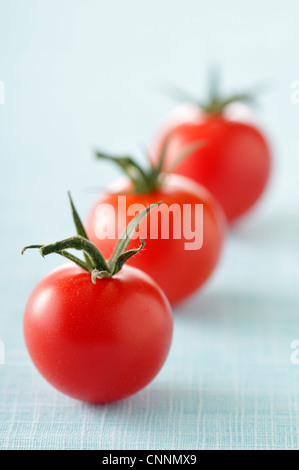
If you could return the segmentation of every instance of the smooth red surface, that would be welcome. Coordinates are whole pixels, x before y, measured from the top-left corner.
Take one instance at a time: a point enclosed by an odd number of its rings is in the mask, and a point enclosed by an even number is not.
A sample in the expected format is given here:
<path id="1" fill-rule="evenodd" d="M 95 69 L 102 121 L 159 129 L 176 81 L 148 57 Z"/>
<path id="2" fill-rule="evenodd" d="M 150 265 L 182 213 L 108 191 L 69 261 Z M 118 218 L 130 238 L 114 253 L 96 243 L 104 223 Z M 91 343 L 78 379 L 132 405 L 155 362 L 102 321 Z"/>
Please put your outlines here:
<path id="1" fill-rule="evenodd" d="M 128 264 L 139 268 L 150 275 L 160 286 L 172 305 L 182 301 L 195 292 L 204 284 L 214 271 L 219 260 L 222 249 L 225 233 L 225 220 L 221 209 L 218 204 L 205 188 L 196 184 L 192 180 L 176 175 L 168 175 L 160 189 L 150 194 L 131 194 L 126 185 L 122 183 L 114 187 L 116 194 L 110 194 L 102 195 L 95 205 L 87 222 L 87 232 L 91 241 L 98 247 L 107 259 L 111 256 L 118 238 L 99 240 L 97 236 L 97 228 L 107 224 L 108 228 L 115 225 L 117 235 L 118 223 L 118 195 L 126 195 L 127 207 L 135 203 L 139 203 L 145 206 L 161 201 L 168 205 L 178 204 L 183 212 L 183 204 L 189 204 L 194 217 L 195 204 L 203 204 L 203 247 L 197 250 L 185 250 L 186 238 L 174 239 L 172 229 L 174 224 L 170 223 L 169 239 L 164 239 L 160 236 L 156 239 L 150 237 L 153 224 L 151 216 L 157 208 L 152 209 L 146 218 L 140 225 L 140 233 L 144 232 L 144 225 L 147 224 L 145 247 L 141 252 L 129 260 Z M 106 219 L 97 216 L 97 207 L 103 203 L 110 204 L 114 209 L 115 215 L 107 215 Z M 133 240 L 127 249 L 139 246 L 139 240 Z M 184 234 L 183 217 L 180 223 L 182 234 Z M 126 225 L 134 217 L 125 217 Z M 160 225 L 156 230 L 161 234 Z"/>
<path id="2" fill-rule="evenodd" d="M 36 286 L 27 303 L 24 319 L 24 335 L 27 348 L 34 364 L 47 381 L 63 393 L 79 400 L 96 403 L 104 403 L 122 399 L 136 393 L 148 384 L 160 370 L 168 354 L 171 344 L 173 324 L 172 313 L 165 295 L 149 276 L 134 268 L 126 266 L 116 275 L 109 279 L 98 279 L 95 285 L 91 282 L 90 274 L 73 264 L 66 264 L 50 273 Z"/>
<path id="3" fill-rule="evenodd" d="M 271 160 L 269 146 L 261 132 L 251 124 L 227 119 L 221 116 L 208 116 L 198 113 L 198 117 L 186 122 L 176 123 L 161 130 L 154 143 L 154 149 L 153 161 L 158 159 L 166 137 L 170 137 L 165 164 L 165 168 L 174 161 L 180 152 L 189 144 L 201 140 L 205 143 L 204 147 L 193 152 L 176 167 L 174 172 L 191 178 L 204 186 L 212 193 L 222 206 L 229 222 L 233 221 L 248 211 L 258 201 L 266 186 L 270 172 Z"/>

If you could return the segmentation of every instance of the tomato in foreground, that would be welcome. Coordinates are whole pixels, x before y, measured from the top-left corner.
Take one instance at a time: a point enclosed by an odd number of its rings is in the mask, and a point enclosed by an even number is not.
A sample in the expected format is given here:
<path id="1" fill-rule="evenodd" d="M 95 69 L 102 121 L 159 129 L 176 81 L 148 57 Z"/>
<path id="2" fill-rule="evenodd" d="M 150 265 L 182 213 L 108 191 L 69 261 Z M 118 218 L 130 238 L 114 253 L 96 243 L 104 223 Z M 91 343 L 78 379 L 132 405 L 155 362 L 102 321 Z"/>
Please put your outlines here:
<path id="1" fill-rule="evenodd" d="M 158 160 L 161 150 L 168 139 L 168 145 L 164 171 L 170 166 L 175 173 L 188 177 L 203 185 L 212 193 L 222 206 L 229 223 L 233 222 L 246 213 L 253 207 L 260 198 L 268 183 L 271 167 L 271 154 L 268 142 L 262 131 L 254 123 L 237 120 L 232 113 L 227 113 L 228 106 L 235 102 L 248 101 L 251 97 L 247 94 L 239 94 L 226 98 L 220 97 L 217 86 L 211 93 L 208 103 L 202 104 L 190 103 L 190 118 L 179 118 L 179 113 L 173 112 L 177 116 L 173 123 L 171 117 L 161 127 L 154 140 L 152 149 L 154 162 Z M 194 150 L 173 169 L 173 162 L 178 154 L 185 146 L 199 140 L 205 141 L 205 145 L 201 148 Z M 197 113 L 193 112 L 196 105 Z"/>
<path id="2" fill-rule="evenodd" d="M 133 174 L 135 178 L 131 184 L 128 180 L 122 180 L 114 184 L 112 192 L 101 195 L 91 211 L 86 227 L 90 239 L 96 246 L 100 247 L 106 257 L 110 257 L 118 240 L 119 221 L 123 219 L 127 225 L 134 215 L 134 211 L 130 212 L 130 208 L 137 207 L 143 207 L 156 201 L 164 201 L 159 207 L 153 208 L 148 218 L 140 224 L 140 234 L 142 238 L 146 236 L 146 247 L 142 254 L 130 259 L 129 264 L 138 268 L 147 273 L 155 280 L 165 293 L 172 306 L 180 303 L 199 290 L 213 273 L 219 261 L 225 236 L 225 225 L 224 216 L 221 209 L 216 201 L 206 189 L 189 179 L 180 176 L 156 174 L 157 181 L 142 170 L 131 160 L 128 169 L 124 159 L 118 156 L 117 163 L 121 163 L 129 177 Z M 141 181 L 135 176 L 142 172 L 148 178 L 147 182 Z M 105 227 L 115 227 L 114 233 L 105 235 Z M 131 240 L 130 248 L 136 247 L 136 240 Z M 104 206 L 113 210 L 100 211 Z M 105 158 L 105 154 L 97 154 L 101 158 Z M 122 196 L 125 203 L 120 203 Z M 134 173 L 132 167 L 137 166 Z"/>
<path id="3" fill-rule="evenodd" d="M 72 204 L 76 224 L 79 235 L 51 245 L 34 245 L 25 248 L 39 248 L 43 256 L 55 252 L 75 262 L 67 263 L 49 273 L 34 289 L 27 303 L 24 318 L 24 332 L 25 342 L 32 361 L 45 379 L 57 389 L 67 395 L 76 399 L 93 403 L 107 403 L 125 398 L 137 392 L 150 383 L 160 370 L 166 359 L 171 345 L 173 324 L 171 309 L 165 295 L 157 285 L 149 276 L 137 269 L 123 264 L 131 256 L 135 255 L 144 245 L 131 252 L 125 251 L 130 237 L 145 213 L 139 215 L 130 226 L 131 230 L 115 251 L 113 258 L 106 262 L 100 253 L 85 236 L 83 227 Z M 69 253 L 68 247 L 84 251 L 85 261 L 80 260 Z"/>

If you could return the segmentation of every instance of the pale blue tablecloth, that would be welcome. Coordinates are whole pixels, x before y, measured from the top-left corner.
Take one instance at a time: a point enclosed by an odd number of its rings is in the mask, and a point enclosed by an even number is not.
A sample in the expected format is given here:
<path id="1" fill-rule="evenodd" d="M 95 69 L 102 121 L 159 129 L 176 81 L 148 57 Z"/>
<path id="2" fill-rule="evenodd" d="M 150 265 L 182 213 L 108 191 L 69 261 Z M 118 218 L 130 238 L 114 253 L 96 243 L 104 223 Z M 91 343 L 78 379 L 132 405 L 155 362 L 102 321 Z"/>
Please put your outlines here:
<path id="1" fill-rule="evenodd" d="M 127 400 L 107 406 L 91 406 L 63 396 L 45 382 L 31 364 L 24 346 L 22 334 L 22 317 L 25 300 L 41 271 L 45 272 L 54 261 L 40 259 L 37 254 L 18 260 L 17 265 L 3 272 L 2 279 L 4 304 L 1 320 L 1 336 L 5 344 L 5 364 L 0 366 L 0 448 L 5 449 L 202 449 L 298 448 L 299 366 L 291 363 L 291 341 L 299 339 L 298 248 L 299 223 L 278 218 L 249 224 L 231 234 L 218 270 L 204 290 L 174 311 L 175 319 L 174 339 L 170 355 L 160 374 L 147 388 Z M 8 252 L 6 256 L 16 262 L 17 256 Z"/>
<path id="2" fill-rule="evenodd" d="M 100 2 L 58 1 L 45 2 L 0 0 L 0 80 L 5 81 L 5 105 L 0 105 L 1 205 L 1 295 L 0 338 L 5 348 L 5 364 L 0 364 L 0 449 L 296 449 L 299 441 L 299 366 L 291 363 L 291 342 L 299 338 L 299 222 L 298 199 L 299 150 L 298 131 L 299 107 L 290 103 L 291 81 L 296 79 L 295 59 L 298 55 L 297 6 L 280 2 L 251 2 L 246 9 L 238 1 L 218 2 L 194 2 L 184 23 L 185 2 L 172 2 L 163 7 L 160 15 L 161 2 L 153 2 L 140 12 L 137 2 L 130 0 L 131 9 L 118 4 L 119 14 L 115 19 L 113 2 L 101 7 Z M 260 116 L 271 136 L 275 163 L 271 184 L 259 207 L 230 233 L 218 268 L 203 290 L 174 311 L 175 325 L 173 345 L 164 369 L 146 389 L 126 400 L 106 406 L 93 406 L 73 400 L 54 390 L 39 374 L 30 361 L 23 341 L 22 318 L 28 296 L 39 279 L 60 262 L 60 257 L 41 258 L 38 253 L 29 252 L 22 257 L 19 252 L 27 243 L 44 243 L 71 235 L 73 230 L 66 193 L 70 189 L 79 211 L 85 218 L 96 196 L 94 186 L 102 186 L 119 174 L 107 164 L 100 168 L 90 155 L 94 144 L 115 152 L 126 151 L 148 140 L 159 119 L 173 104 L 147 87 L 158 78 L 177 78 L 176 83 L 203 90 L 205 65 L 211 57 L 220 58 L 231 86 L 256 83 L 260 77 L 274 77 L 274 84 L 260 111 Z M 108 35 L 113 17 L 116 36 Z M 208 27 L 212 20 L 216 36 Z"/>

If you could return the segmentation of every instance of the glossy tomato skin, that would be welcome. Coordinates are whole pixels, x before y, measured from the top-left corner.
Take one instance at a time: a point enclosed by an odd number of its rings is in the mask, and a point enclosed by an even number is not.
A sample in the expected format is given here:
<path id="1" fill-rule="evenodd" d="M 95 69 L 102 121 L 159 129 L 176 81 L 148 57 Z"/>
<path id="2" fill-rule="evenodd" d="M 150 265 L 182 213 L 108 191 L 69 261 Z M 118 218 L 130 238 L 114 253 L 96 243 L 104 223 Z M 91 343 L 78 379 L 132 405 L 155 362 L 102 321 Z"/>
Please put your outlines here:
<path id="1" fill-rule="evenodd" d="M 119 210 L 119 196 L 126 195 L 126 208 L 134 204 L 139 204 L 145 206 L 161 201 L 169 207 L 173 204 L 178 204 L 183 215 L 183 205 L 190 205 L 193 215 L 196 204 L 203 204 L 203 244 L 200 249 L 192 250 L 186 250 L 186 240 L 183 236 L 179 239 L 175 239 L 171 230 L 172 222 L 170 224 L 169 238 L 151 237 L 153 224 L 155 225 L 153 232 L 161 234 L 161 230 L 153 220 L 157 208 L 152 209 L 147 219 L 141 222 L 139 234 L 143 237 L 146 233 L 145 248 L 127 262 L 147 273 L 155 280 L 165 293 L 172 305 L 178 304 L 196 292 L 207 280 L 216 268 L 221 254 L 225 236 L 225 219 L 222 211 L 218 204 L 205 188 L 196 184 L 192 180 L 176 175 L 167 175 L 160 189 L 150 194 L 132 194 L 128 189 L 128 184 L 122 182 L 113 188 L 115 193 L 102 195 L 96 203 L 92 210 L 86 226 L 89 238 L 102 252 L 107 259 L 111 256 L 117 241 Z M 98 240 L 98 230 L 104 225 L 115 228 L 116 238 L 108 237 L 102 240 Z M 108 213 L 106 218 L 98 217 L 98 210 L 103 204 L 107 204 L 113 208 L 112 214 Z M 130 244 L 128 249 L 139 246 L 139 241 L 135 239 Z M 183 217 L 180 222 L 181 232 L 184 235 L 184 222 Z M 127 225 L 133 217 L 125 215 L 125 221 Z M 147 229 L 143 229 L 146 223 Z"/>
<path id="2" fill-rule="evenodd" d="M 271 167 L 271 157 L 269 145 L 262 133 L 251 123 L 234 120 L 221 115 L 217 116 L 209 116 L 199 113 L 197 118 L 184 122 L 174 124 L 161 131 L 154 144 L 155 149 L 153 159 L 157 160 L 166 137 L 170 137 L 165 166 L 173 162 L 178 154 L 190 143 L 202 140 L 204 143 L 204 147 L 193 152 L 174 169 L 175 173 L 191 178 L 204 186 L 212 193 L 222 206 L 229 223 L 233 222 L 248 211 L 259 199 L 266 187 L 269 178 Z"/>
<path id="3" fill-rule="evenodd" d="M 139 270 L 125 265 L 118 274 L 108 279 L 97 279 L 96 284 L 92 284 L 90 274 L 76 265 L 66 264 L 54 270 L 41 280 L 32 293 L 27 304 L 24 317 L 24 332 L 25 342 L 32 361 L 47 381 L 60 391 L 76 399 L 93 403 L 104 403 L 123 399 L 137 392 L 147 385 L 158 373 L 165 361 L 171 345 L 173 324 L 171 309 L 165 295 L 151 278 Z"/>

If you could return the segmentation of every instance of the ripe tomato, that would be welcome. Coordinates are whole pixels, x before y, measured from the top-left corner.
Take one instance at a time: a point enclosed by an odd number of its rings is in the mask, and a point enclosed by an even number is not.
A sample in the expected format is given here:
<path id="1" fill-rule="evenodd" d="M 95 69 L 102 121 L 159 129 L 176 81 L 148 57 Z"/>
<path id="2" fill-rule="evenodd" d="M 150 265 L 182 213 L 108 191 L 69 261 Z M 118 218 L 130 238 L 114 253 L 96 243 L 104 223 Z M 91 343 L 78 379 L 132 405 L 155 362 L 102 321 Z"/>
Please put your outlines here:
<path id="1" fill-rule="evenodd" d="M 129 266 L 124 266 L 120 272 L 111 278 L 97 280 L 96 284 L 91 283 L 90 274 L 77 266 L 68 263 L 54 270 L 41 280 L 32 293 L 26 307 L 24 319 L 24 333 L 26 345 L 33 363 L 48 382 L 61 392 L 79 400 L 96 403 L 109 402 L 122 399 L 136 393 L 148 384 L 160 370 L 168 354 L 172 336 L 172 314 L 165 296 L 153 280 L 141 271 Z"/>
<path id="2" fill-rule="evenodd" d="M 148 208 L 131 222 L 115 250 L 112 257 L 107 261 L 88 239 L 80 219 L 71 200 L 74 219 L 78 235 L 49 245 L 33 245 L 25 247 L 23 252 L 29 248 L 39 248 L 43 256 L 55 253 L 72 260 L 75 264 L 68 263 L 54 270 L 41 280 L 30 296 L 26 306 L 24 318 L 24 332 L 25 342 L 32 361 L 46 380 L 60 391 L 76 399 L 96 403 L 104 403 L 122 399 L 137 392 L 147 385 L 158 373 L 165 361 L 171 345 L 173 326 L 172 314 L 168 300 L 158 285 L 146 274 L 135 268 L 124 265 L 125 261 L 141 250 L 143 243 L 136 250 L 126 251 L 128 244 L 140 221 L 151 208 Z M 69 249 L 82 250 L 86 260 L 81 260 L 67 251 Z"/>
<path id="3" fill-rule="evenodd" d="M 172 167 L 178 153 L 185 147 L 195 141 L 201 140 L 205 142 L 204 146 L 193 151 L 172 170 L 176 173 L 190 178 L 203 185 L 212 193 L 222 206 L 226 215 L 228 222 L 231 223 L 244 214 L 257 202 L 265 189 L 269 178 L 271 167 L 271 155 L 269 145 L 264 135 L 252 122 L 235 119 L 233 112 L 227 112 L 227 101 L 230 105 L 234 100 L 241 99 L 242 95 L 237 96 L 223 101 L 215 99 L 214 108 L 208 105 L 203 109 L 198 107 L 196 114 L 193 107 L 183 108 L 181 120 L 177 111 L 173 112 L 174 119 L 170 116 L 158 132 L 153 142 L 152 156 L 154 163 L 158 159 L 162 148 L 168 139 L 168 144 L 164 167 L 165 172 L 168 166 Z"/>
<path id="4" fill-rule="evenodd" d="M 118 227 L 119 219 L 124 216 L 125 224 L 129 222 L 133 216 L 126 213 L 126 209 L 138 203 L 142 207 L 157 201 L 163 201 L 163 205 L 152 209 L 149 217 L 140 223 L 140 232 L 142 239 L 146 233 L 145 249 L 138 255 L 129 260 L 129 264 L 138 268 L 149 274 L 160 286 L 165 293 L 172 305 L 177 304 L 196 292 L 207 280 L 213 272 L 219 260 L 223 245 L 225 233 L 225 225 L 223 213 L 218 204 L 206 189 L 186 178 L 175 175 L 167 175 L 159 187 L 151 192 L 133 192 L 130 183 L 122 181 L 114 185 L 112 193 L 101 195 L 91 211 L 86 227 L 89 237 L 95 246 L 100 246 L 105 257 L 110 257 L 118 240 Z M 187 216 L 178 218 L 170 214 L 169 223 L 169 236 L 163 239 L 161 230 L 162 226 L 161 220 L 155 217 L 162 207 L 170 208 L 173 204 L 183 216 L 186 205 L 190 207 L 193 235 L 194 241 L 199 240 L 202 232 L 203 246 L 195 245 L 192 250 L 186 244 L 187 240 L 184 234 L 190 224 Z M 99 234 L 105 232 L 105 226 L 115 227 L 115 235 L 99 240 Z M 200 204 L 203 208 L 203 219 L 199 220 L 195 215 L 196 209 Z M 119 206 L 119 196 L 126 196 L 126 208 Z M 107 204 L 114 210 L 102 214 L 101 208 Z M 129 247 L 134 249 L 137 240 L 131 240 Z M 175 238 L 175 232 L 182 234 L 179 238 Z M 151 234 L 159 234 L 155 239 Z"/>

